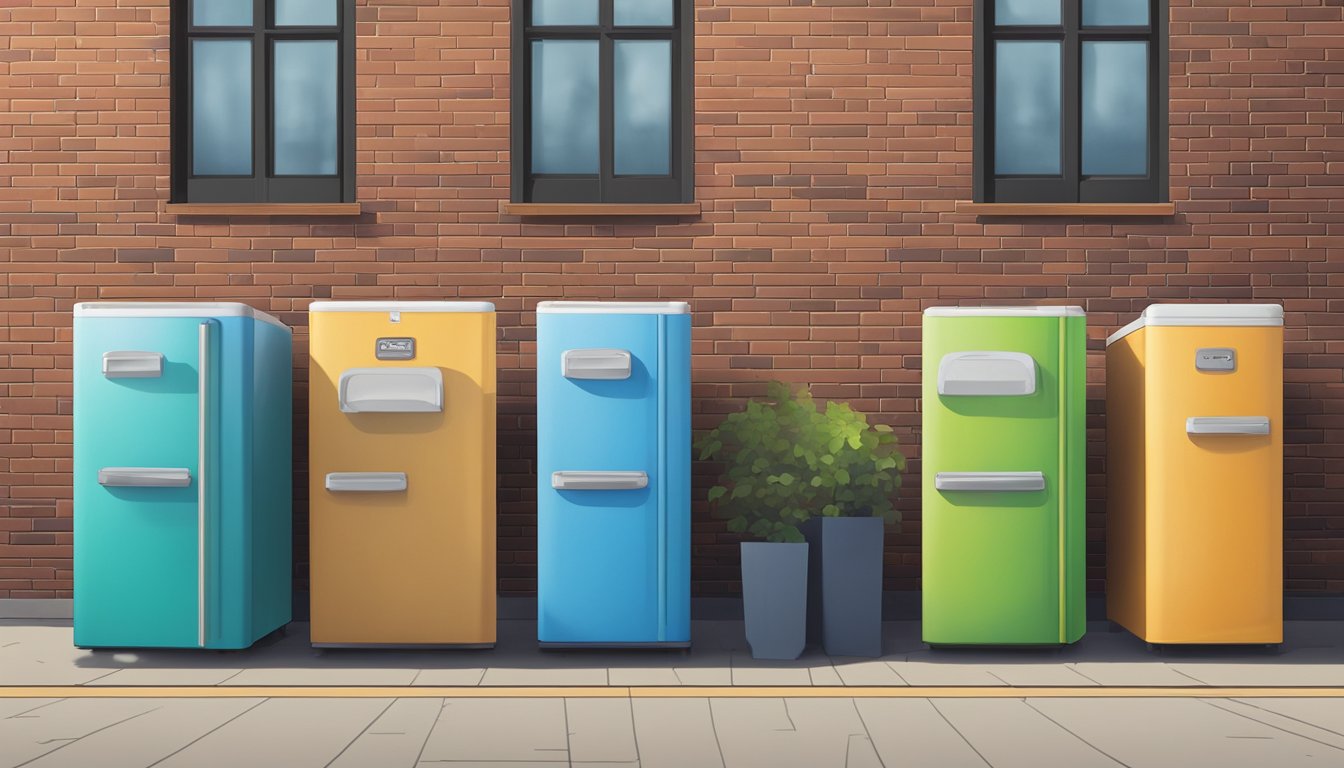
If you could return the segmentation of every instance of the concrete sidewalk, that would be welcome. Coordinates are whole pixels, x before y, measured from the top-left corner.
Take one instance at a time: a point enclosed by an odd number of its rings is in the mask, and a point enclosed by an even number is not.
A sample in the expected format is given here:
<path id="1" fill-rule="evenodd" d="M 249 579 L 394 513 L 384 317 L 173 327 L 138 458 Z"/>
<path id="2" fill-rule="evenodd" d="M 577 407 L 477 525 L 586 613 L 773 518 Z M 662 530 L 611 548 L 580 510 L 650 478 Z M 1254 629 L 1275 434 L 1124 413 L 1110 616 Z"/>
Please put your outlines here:
<path id="1" fill-rule="evenodd" d="M 87 651 L 74 648 L 69 622 L 0 621 L 0 686 L 702 686 L 1344 686 L 1344 622 L 1289 622 L 1281 649 L 1199 647 L 1152 650 L 1133 636 L 1096 622 L 1080 643 L 1063 649 L 1007 650 L 932 650 L 920 643 L 918 622 L 896 622 L 885 625 L 885 655 L 879 659 L 830 657 L 815 648 L 795 662 L 768 662 L 751 659 L 740 621 L 696 621 L 691 651 L 540 651 L 532 621 L 501 621 L 499 643 L 494 650 L 317 650 L 308 645 L 307 624 L 295 624 L 246 651 Z"/>
<path id="2" fill-rule="evenodd" d="M 739 621 L 696 622 L 691 651 L 538 651 L 532 622 L 502 621 L 499 646 L 489 651 L 315 650 L 308 645 L 306 625 L 298 624 L 246 651 L 84 651 L 72 647 L 69 622 L 0 621 L 0 768 L 284 767 L 391 768 L 550 766 L 677 768 L 981 767 L 1288 768 L 1344 765 L 1344 692 L 1344 668 L 1344 623 L 1290 622 L 1282 649 L 1182 648 L 1155 653 L 1135 638 L 1100 622 L 1078 645 L 1058 650 L 931 651 L 919 641 L 918 623 L 890 623 L 881 659 L 832 658 L 815 650 L 793 663 L 751 660 Z"/>

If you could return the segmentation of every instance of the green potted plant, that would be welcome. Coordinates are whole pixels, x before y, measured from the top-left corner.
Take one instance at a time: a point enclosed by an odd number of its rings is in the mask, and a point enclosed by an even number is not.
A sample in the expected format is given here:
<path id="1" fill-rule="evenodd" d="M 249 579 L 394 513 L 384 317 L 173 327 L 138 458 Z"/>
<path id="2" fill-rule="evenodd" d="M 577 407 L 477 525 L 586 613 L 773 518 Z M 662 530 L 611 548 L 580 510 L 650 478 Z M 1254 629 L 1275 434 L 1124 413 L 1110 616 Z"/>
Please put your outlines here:
<path id="1" fill-rule="evenodd" d="M 704 434 L 697 443 L 701 460 L 718 460 L 725 464 L 720 482 L 708 491 L 715 513 L 727 519 L 727 529 L 761 540 L 742 542 L 743 599 L 749 645 L 757 658 L 797 658 L 808 640 L 808 613 L 813 615 L 813 635 L 832 653 L 849 655 L 859 651 L 880 655 L 881 586 L 883 523 L 898 520 L 892 500 L 905 464 L 889 426 L 871 425 L 845 403 L 830 402 L 820 409 L 808 390 L 773 382 L 763 400 L 751 400 L 743 411 L 728 415 L 718 428 Z"/>

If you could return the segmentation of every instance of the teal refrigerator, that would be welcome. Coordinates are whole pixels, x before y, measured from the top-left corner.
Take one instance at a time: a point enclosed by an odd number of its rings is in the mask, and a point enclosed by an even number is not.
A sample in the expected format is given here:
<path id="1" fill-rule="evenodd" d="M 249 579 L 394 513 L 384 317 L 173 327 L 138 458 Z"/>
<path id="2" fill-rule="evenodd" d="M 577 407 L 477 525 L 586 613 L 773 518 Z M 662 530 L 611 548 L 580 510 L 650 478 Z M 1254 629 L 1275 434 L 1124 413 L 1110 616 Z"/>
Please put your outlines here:
<path id="1" fill-rule="evenodd" d="M 923 325 L 922 516 L 923 640 L 931 645 L 1058 645 L 1077 641 L 1085 631 L 1085 429 L 1086 319 L 1079 307 L 967 307 L 927 309 Z"/>
<path id="2" fill-rule="evenodd" d="M 291 332 L 279 321 L 240 303 L 78 303 L 74 310 L 73 413 L 74 642 L 79 647 L 243 648 L 291 619 Z"/>

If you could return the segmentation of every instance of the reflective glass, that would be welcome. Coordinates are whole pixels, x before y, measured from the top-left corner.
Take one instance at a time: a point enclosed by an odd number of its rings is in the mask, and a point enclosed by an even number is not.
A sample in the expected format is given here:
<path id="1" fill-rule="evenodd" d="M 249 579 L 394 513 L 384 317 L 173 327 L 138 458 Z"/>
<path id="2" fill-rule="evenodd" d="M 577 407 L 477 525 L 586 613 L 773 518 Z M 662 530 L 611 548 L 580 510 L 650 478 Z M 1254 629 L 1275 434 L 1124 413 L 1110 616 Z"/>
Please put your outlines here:
<path id="1" fill-rule="evenodd" d="M 1059 25 L 1061 21 L 1061 0 L 995 0 L 994 21 L 998 26 L 1045 25 Z"/>
<path id="2" fill-rule="evenodd" d="M 598 0 L 531 0 L 532 13 L 531 24 L 535 26 L 570 26 L 597 25 L 599 21 Z"/>
<path id="3" fill-rule="evenodd" d="M 531 44 L 531 169 L 533 173 L 570 174 L 595 174 L 599 173 L 598 42 L 586 40 L 534 40 Z"/>
<path id="4" fill-rule="evenodd" d="M 224 39 L 196 39 L 191 42 L 192 112 L 192 171 L 194 175 L 250 175 L 252 170 L 252 44 L 250 40 Z"/>
<path id="5" fill-rule="evenodd" d="M 1150 0 L 1083 0 L 1082 13 L 1083 26 L 1148 26 L 1149 20 Z"/>
<path id="6" fill-rule="evenodd" d="M 1059 175 L 1061 170 L 1061 44 L 1056 41 L 997 41 L 996 46 L 995 73 L 994 140 L 995 173 L 1001 175 Z"/>
<path id="7" fill-rule="evenodd" d="M 191 24 L 198 27 L 232 26 L 239 27 L 251 26 L 253 22 L 253 0 L 191 0 Z"/>
<path id="8" fill-rule="evenodd" d="M 337 22 L 337 0 L 275 0 L 275 25 L 280 26 L 335 26 Z"/>
<path id="9" fill-rule="evenodd" d="M 615 26 L 673 26 L 673 0 L 614 0 L 613 16 Z"/>
<path id="10" fill-rule="evenodd" d="M 1146 175 L 1148 158 L 1148 58 L 1147 43 L 1142 41 L 1083 41 L 1082 48 L 1082 171 L 1084 175 Z"/>
<path id="11" fill-rule="evenodd" d="M 614 169 L 616 174 L 665 175 L 670 171 L 671 113 L 671 45 L 669 41 L 647 41 L 619 40 L 614 42 Z"/>

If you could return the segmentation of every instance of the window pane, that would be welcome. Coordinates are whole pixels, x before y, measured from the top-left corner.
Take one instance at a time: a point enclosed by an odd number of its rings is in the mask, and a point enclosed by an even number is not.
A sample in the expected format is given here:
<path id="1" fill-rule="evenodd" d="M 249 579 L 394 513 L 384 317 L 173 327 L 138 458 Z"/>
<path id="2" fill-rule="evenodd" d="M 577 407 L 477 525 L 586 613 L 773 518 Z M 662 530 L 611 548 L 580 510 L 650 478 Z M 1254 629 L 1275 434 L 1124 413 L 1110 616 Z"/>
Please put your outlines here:
<path id="1" fill-rule="evenodd" d="M 671 43 L 667 41 L 645 41 L 619 40 L 614 42 L 614 170 L 616 174 L 667 175 L 670 171 L 671 111 Z"/>
<path id="2" fill-rule="evenodd" d="M 335 26 L 337 22 L 337 0 L 275 0 L 275 25 L 280 26 Z"/>
<path id="3" fill-rule="evenodd" d="M 1150 0 L 1083 0 L 1083 26 L 1147 26 L 1149 22 L 1149 14 Z"/>
<path id="4" fill-rule="evenodd" d="M 1021 25 L 1059 25 L 1061 21 L 1061 0 L 995 0 L 994 20 L 996 25 L 1002 26 Z"/>
<path id="5" fill-rule="evenodd" d="M 1061 44 L 1056 41 L 1000 41 L 996 43 L 995 74 L 994 138 L 995 172 L 1001 175 L 1025 174 L 1036 175 L 1057 175 L 1061 172 Z"/>
<path id="6" fill-rule="evenodd" d="M 598 41 L 556 40 L 536 40 L 531 43 L 532 64 L 531 69 L 531 126 L 532 172 L 558 174 L 597 174 L 599 170 L 598 123 Z"/>
<path id="7" fill-rule="evenodd" d="M 196 39 L 191 44 L 192 109 L 192 166 L 194 175 L 250 175 L 252 171 L 252 45 L 250 40 L 224 39 Z"/>
<path id="8" fill-rule="evenodd" d="M 614 0 L 614 24 L 618 26 L 673 26 L 673 0 Z"/>
<path id="9" fill-rule="evenodd" d="M 274 125 L 274 171 L 276 175 L 335 175 L 337 167 L 337 127 L 339 123 L 337 89 L 338 62 L 336 40 L 313 40 L 309 41 L 277 41 L 274 45 L 273 121 Z"/>
<path id="10" fill-rule="evenodd" d="M 1142 41 L 1084 41 L 1082 48 L 1082 171 L 1084 175 L 1146 175 L 1148 164 L 1148 62 L 1147 43 Z"/>
<path id="11" fill-rule="evenodd" d="M 598 7 L 598 0 L 532 0 L 532 13 L 531 24 L 537 26 L 592 25 L 599 24 Z"/>
<path id="12" fill-rule="evenodd" d="M 191 24 L 199 27 L 214 26 L 251 26 L 253 22 L 253 0 L 192 0 L 191 7 Z"/>

